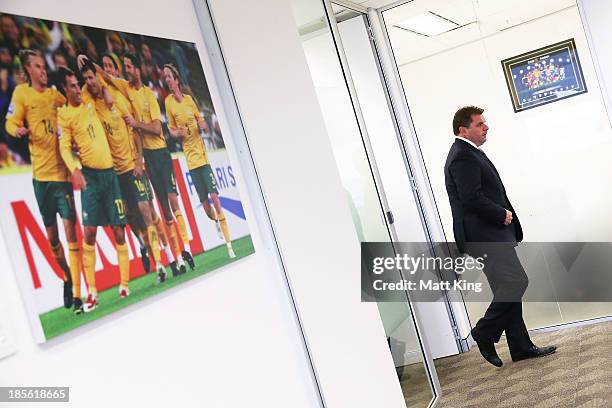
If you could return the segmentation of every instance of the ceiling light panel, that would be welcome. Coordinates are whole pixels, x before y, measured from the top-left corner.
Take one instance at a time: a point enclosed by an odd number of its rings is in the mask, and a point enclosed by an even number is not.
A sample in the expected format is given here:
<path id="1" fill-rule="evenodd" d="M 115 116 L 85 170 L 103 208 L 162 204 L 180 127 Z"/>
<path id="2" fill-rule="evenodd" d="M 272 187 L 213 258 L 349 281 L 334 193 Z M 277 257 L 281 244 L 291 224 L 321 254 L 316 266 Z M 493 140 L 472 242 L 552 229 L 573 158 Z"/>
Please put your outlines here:
<path id="1" fill-rule="evenodd" d="M 398 27 L 429 37 L 438 35 L 456 29 L 460 25 L 439 15 L 429 11 L 415 16 L 396 24 Z"/>

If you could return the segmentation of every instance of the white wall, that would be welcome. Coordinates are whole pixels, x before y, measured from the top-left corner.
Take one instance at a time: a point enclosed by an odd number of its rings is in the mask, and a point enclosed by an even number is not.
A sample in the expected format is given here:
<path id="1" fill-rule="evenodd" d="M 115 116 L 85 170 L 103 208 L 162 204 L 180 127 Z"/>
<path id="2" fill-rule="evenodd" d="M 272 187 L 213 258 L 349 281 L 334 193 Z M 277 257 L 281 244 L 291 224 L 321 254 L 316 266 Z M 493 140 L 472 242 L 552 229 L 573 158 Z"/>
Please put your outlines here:
<path id="1" fill-rule="evenodd" d="M 0 362 L 0 385 L 45 385 L 71 386 L 71 406 L 89 406 L 93 407 L 126 406 L 242 407 L 260 404 L 276 407 L 318 407 L 316 393 L 294 315 L 291 309 L 282 274 L 271 257 L 267 244 L 261 235 L 252 209 L 248 204 L 245 209 L 252 226 L 257 253 L 250 258 L 197 279 L 42 346 L 34 344 L 15 280 L 15 271 L 5 266 L 0 277 L 0 295 L 10 307 L 9 323 L 18 346 L 18 353 Z M 128 2 L 116 0 L 102 3 L 94 1 L 68 1 L 49 3 L 14 1 L 2 1 L 2 11 L 196 42 L 202 56 L 204 49 L 192 3 L 187 0 L 172 3 L 172 13 L 168 13 L 167 2 L 136 1 Z M 0 242 L 0 260 L 6 265 L 8 261 L 5 243 Z M 249 195 L 243 185 L 242 197 Z M 218 100 L 218 93 L 213 90 L 213 97 Z"/>
<path id="2" fill-rule="evenodd" d="M 70 385 L 72 406 L 105 407 L 109 406 L 318 407 L 316 393 L 281 273 L 270 256 L 270 238 L 259 235 L 257 222 L 252 223 L 256 254 L 231 267 L 218 270 L 42 346 L 34 344 L 11 267 L 6 267 L 0 277 L 0 295 L 10 310 L 8 319 L 19 353 L 0 361 L 0 385 Z M 359 302 L 359 249 L 312 85 L 287 0 L 264 0 L 257 2 L 213 0 L 212 7 L 254 158 L 276 231 L 323 392 L 328 407 L 404 407 L 404 403 L 375 306 Z M 186 0 L 170 3 L 159 1 L 67 1 L 48 3 L 18 0 L 4 0 L 1 11 L 197 42 L 201 56 L 204 49 L 192 3 Z M 0 241 L 0 261 L 7 263 L 6 245 Z M 256 220 L 251 207 L 246 206 L 247 219 Z M 212 90 L 213 99 L 218 102 L 219 92 Z M 226 118 L 220 118 L 227 130 Z"/>

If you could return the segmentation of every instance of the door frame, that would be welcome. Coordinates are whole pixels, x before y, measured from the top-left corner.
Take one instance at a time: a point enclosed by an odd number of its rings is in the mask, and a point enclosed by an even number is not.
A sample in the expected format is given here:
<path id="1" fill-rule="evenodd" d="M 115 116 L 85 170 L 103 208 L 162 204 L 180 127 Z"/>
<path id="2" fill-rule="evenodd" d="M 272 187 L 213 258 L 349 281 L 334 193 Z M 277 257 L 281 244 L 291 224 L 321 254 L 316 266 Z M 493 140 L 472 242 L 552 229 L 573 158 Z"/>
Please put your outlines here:
<path id="1" fill-rule="evenodd" d="M 390 39 L 383 16 L 384 12 L 412 1 L 413 0 L 401 0 L 377 9 L 372 8 L 368 9 L 374 42 L 377 48 L 378 58 L 397 121 L 401 130 L 398 134 L 398 142 L 402 148 L 406 169 L 410 177 L 416 201 L 422 213 L 422 218 L 425 231 L 431 242 L 444 243 L 444 252 L 452 256 L 453 251 L 448 244 L 447 236 L 441 218 L 428 173 L 417 136 L 416 130 L 392 47 Z M 471 325 L 463 297 L 460 291 L 449 290 L 444 292 L 446 306 L 451 325 L 455 333 L 458 345 L 458 353 L 469 351 L 468 337 L 471 329 Z"/>
<path id="2" fill-rule="evenodd" d="M 413 0 L 402 0 L 378 9 L 366 8 L 346 0 L 330 0 L 329 4 L 336 4 L 363 15 L 368 29 L 372 50 L 377 66 L 390 112 L 393 116 L 397 139 L 403 156 L 405 169 L 409 177 L 424 231 L 430 243 L 443 243 L 444 253 L 449 255 L 453 253 L 448 243 L 423 157 L 419 145 L 414 125 L 387 31 L 386 32 L 382 12 L 409 2 Z M 468 337 L 471 329 L 471 325 L 463 297 L 460 291 L 442 291 L 444 304 L 457 349 L 458 354 L 469 350 Z M 334 14 L 330 6 L 325 8 L 334 39 L 339 37 L 338 31 L 331 24 L 329 16 Z M 345 72 L 344 66 L 348 66 L 340 44 L 339 56 Z M 432 253 L 436 255 L 435 245 L 431 245 Z M 392 236 L 393 241 L 398 241 L 397 234 Z M 382 186 L 382 182 L 379 177 L 376 182 Z M 385 208 L 385 212 L 392 210 Z"/>

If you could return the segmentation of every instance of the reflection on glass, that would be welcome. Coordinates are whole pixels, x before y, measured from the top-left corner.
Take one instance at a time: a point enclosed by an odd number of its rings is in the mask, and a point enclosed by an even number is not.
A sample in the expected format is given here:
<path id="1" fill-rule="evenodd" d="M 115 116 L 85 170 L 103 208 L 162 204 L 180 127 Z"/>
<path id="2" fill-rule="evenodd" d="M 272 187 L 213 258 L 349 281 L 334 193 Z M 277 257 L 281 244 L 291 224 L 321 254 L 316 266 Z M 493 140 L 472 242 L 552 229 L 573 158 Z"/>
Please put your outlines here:
<path id="1" fill-rule="evenodd" d="M 475 105 L 485 108 L 485 116 L 491 129 L 484 149 L 499 169 L 521 221 L 526 240 L 532 242 L 555 241 L 612 241 L 612 220 L 607 199 L 591 199 L 594 190 L 599 197 L 612 197 L 612 163 L 608 158 L 612 150 L 612 134 L 575 0 L 550 0 L 538 2 L 523 0 L 508 2 L 468 0 L 446 1 L 415 0 L 383 12 L 383 16 L 414 123 L 420 147 L 447 237 L 452 240 L 452 217 L 445 190 L 443 167 L 452 140 L 451 121 L 454 113 L 460 106 Z M 501 63 L 505 59 L 569 39 L 574 39 L 588 90 L 586 93 L 515 114 Z M 612 315 L 612 304 L 543 302 L 524 304 L 525 319 L 529 329 Z M 551 291 L 549 266 L 542 254 L 520 246 L 518 252 L 530 278 L 530 291 Z M 481 317 L 487 305 L 473 303 L 466 305 L 472 323 Z M 428 14 L 433 14 L 456 25 L 443 27 Z"/>
<path id="2" fill-rule="evenodd" d="M 390 236 L 384 218 L 379 194 L 362 136 L 367 131 L 386 129 L 394 130 L 383 93 L 380 100 L 361 84 L 375 85 L 382 88 L 377 70 L 363 70 L 364 65 L 369 68 L 374 62 L 363 15 L 336 5 L 333 6 L 342 42 L 346 45 L 345 49 L 350 71 L 360 78 L 354 78 L 360 107 L 364 113 L 366 129 L 360 129 L 329 28 L 325 22 L 323 4 L 318 0 L 294 0 L 294 12 L 299 27 L 304 50 L 328 132 L 359 240 L 390 242 Z M 423 357 L 417 338 L 408 303 L 379 303 L 378 308 L 408 407 L 427 407 L 431 402 L 433 395 Z M 420 224 L 418 213 L 415 213 L 415 222 Z"/>

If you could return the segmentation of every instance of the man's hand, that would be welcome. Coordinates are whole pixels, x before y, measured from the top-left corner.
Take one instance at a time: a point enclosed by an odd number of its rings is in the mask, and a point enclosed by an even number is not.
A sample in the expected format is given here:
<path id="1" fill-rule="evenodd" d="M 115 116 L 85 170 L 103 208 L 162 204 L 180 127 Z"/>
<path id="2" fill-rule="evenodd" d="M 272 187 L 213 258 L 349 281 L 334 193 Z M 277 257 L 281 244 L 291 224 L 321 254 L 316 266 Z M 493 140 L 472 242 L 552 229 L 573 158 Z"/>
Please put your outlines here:
<path id="1" fill-rule="evenodd" d="M 144 173 L 144 165 L 141 161 L 137 160 L 135 163 L 135 167 L 133 171 L 133 175 L 136 177 L 141 177 Z"/>
<path id="2" fill-rule="evenodd" d="M 78 169 L 75 169 L 72 175 L 73 181 L 76 186 L 78 186 L 81 191 L 85 191 L 87 187 L 87 184 L 85 179 L 80 169 L 76 168 Z"/>
<path id="3" fill-rule="evenodd" d="M 179 139 L 183 139 L 185 136 L 185 128 L 186 127 L 180 126 L 175 130 L 175 134 Z"/>
<path id="4" fill-rule="evenodd" d="M 506 213 L 504 224 L 505 225 L 507 226 L 508 225 L 512 222 L 513 218 L 512 212 L 508 211 L 510 210 L 506 210 L 505 209 Z"/>
<path id="5" fill-rule="evenodd" d="M 15 130 L 15 137 L 17 138 L 21 138 L 28 135 L 29 133 L 29 129 L 24 127 L 20 127 Z"/>
<path id="6" fill-rule="evenodd" d="M 102 87 L 103 98 L 106 105 L 109 110 L 112 108 L 114 101 L 112 96 L 108 89 L 109 88 L 104 87 L 103 89 Z"/>
<path id="7" fill-rule="evenodd" d="M 131 128 L 136 128 L 137 121 L 130 115 L 126 115 L 125 117 L 124 115 L 124 120 L 127 125 L 133 127 Z"/>
<path id="8" fill-rule="evenodd" d="M 87 56 L 83 54 L 79 54 L 77 57 L 77 65 L 79 70 L 82 68 L 88 59 L 88 57 Z"/>

